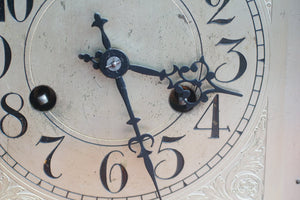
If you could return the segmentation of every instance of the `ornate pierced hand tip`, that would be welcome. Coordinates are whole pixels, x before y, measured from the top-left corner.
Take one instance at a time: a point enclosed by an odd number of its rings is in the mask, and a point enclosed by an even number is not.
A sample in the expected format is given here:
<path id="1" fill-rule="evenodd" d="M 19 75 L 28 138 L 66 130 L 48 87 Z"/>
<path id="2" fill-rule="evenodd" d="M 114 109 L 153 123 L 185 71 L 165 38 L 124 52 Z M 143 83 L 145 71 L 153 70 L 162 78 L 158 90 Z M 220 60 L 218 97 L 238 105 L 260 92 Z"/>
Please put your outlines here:
<path id="1" fill-rule="evenodd" d="M 98 50 L 95 55 L 96 60 L 97 59 L 100 59 L 103 54 L 100 50 Z"/>
<path id="2" fill-rule="evenodd" d="M 92 23 L 92 27 L 98 27 L 100 29 L 102 37 L 102 42 L 105 47 L 107 50 L 111 48 L 111 45 L 109 39 L 104 30 L 104 24 L 109 21 L 108 20 L 101 17 L 102 16 L 98 13 L 95 13 L 94 16 L 95 21 Z"/>
<path id="3" fill-rule="evenodd" d="M 95 58 L 87 54 L 80 54 L 78 55 L 79 59 L 85 60 L 83 61 L 86 62 L 90 62 L 90 60 L 93 64 L 93 68 L 95 69 L 99 69 L 99 63 L 96 61 L 101 58 L 99 57 L 97 57 L 97 54 Z"/>
<path id="4" fill-rule="evenodd" d="M 102 29 L 105 23 L 109 21 L 108 20 L 101 17 L 102 16 L 98 13 L 95 13 L 94 16 L 95 21 L 93 22 L 92 27 L 96 26 Z"/>
<path id="5" fill-rule="evenodd" d="M 133 150 L 132 145 L 138 143 L 143 146 L 144 145 L 144 141 L 148 140 L 149 138 L 151 141 L 151 147 L 153 147 L 154 143 L 154 139 L 152 135 L 147 133 L 145 134 L 144 134 L 140 136 L 134 137 L 129 140 L 128 145 L 129 148 L 132 152 L 137 153 L 135 152 L 137 151 Z M 149 151 L 144 148 L 142 148 L 140 153 L 138 157 L 142 157 L 146 155 L 150 155 L 152 152 L 153 151 Z"/>
<path id="6" fill-rule="evenodd" d="M 85 54 L 80 54 L 78 55 L 79 59 L 81 59 L 85 61 L 83 62 L 88 62 L 92 61 L 93 57 L 89 56 L 91 55 Z"/>

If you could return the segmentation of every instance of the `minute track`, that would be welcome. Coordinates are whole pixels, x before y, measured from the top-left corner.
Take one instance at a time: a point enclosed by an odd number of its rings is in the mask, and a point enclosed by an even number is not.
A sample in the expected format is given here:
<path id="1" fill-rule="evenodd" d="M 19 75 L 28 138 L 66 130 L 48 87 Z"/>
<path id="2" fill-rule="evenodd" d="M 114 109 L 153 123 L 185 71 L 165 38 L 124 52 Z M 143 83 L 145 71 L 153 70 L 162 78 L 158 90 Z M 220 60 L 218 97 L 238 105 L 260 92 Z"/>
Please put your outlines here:
<path id="1" fill-rule="evenodd" d="M 41 0 L 37 0 L 30 16 L 27 21 L 30 26 L 25 42 L 23 38 L 15 37 L 23 31 L 16 24 L 11 24 L 9 18 L 15 21 L 6 7 L 6 22 L 1 22 L 6 28 L 0 34 L 6 39 L 12 50 L 12 64 L 8 71 L 0 80 L 2 93 L 17 92 L 24 98 L 24 108 L 20 112 L 28 119 L 29 125 L 28 134 L 17 139 L 11 139 L 2 134 L 1 147 L 1 163 L 7 167 L 27 185 L 33 185 L 34 190 L 57 199 L 149 199 L 158 199 L 157 193 L 143 163 L 144 159 L 136 159 L 140 152 L 140 146 L 136 141 L 131 147 L 138 152 L 133 154 L 128 147 L 128 141 L 133 135 L 132 121 L 126 126 L 129 117 L 115 85 L 116 80 L 109 80 L 100 72 L 98 63 L 105 50 L 99 30 L 89 27 L 92 23 L 94 14 L 91 8 L 104 10 L 100 14 L 109 18 L 104 27 L 112 43 L 110 48 L 117 47 L 125 51 L 133 63 L 128 67 L 129 73 L 123 75 L 128 91 L 128 95 L 134 114 L 142 120 L 137 123 L 142 133 L 151 133 L 156 142 L 152 149 L 150 138 L 144 144 L 147 149 L 153 151 L 149 156 L 153 163 L 156 177 L 163 200 L 173 199 L 193 187 L 208 177 L 205 173 L 211 174 L 228 159 L 227 153 L 234 154 L 249 133 L 249 127 L 253 127 L 252 112 L 260 108 L 257 102 L 261 102 L 264 90 L 260 85 L 264 79 L 263 70 L 268 63 L 268 54 L 264 55 L 264 46 L 268 47 L 268 43 L 263 40 L 265 30 L 261 23 L 254 1 L 245 1 L 243 7 L 238 5 L 244 1 L 232 1 L 212 20 L 223 18 L 227 19 L 236 17 L 229 25 L 220 26 L 216 23 L 207 25 L 207 21 L 217 12 L 223 1 L 213 3 L 215 7 L 207 5 L 207 1 L 200 2 L 180 0 L 172 1 L 164 7 L 164 1 L 143 2 L 139 7 L 126 1 L 119 8 L 118 1 L 89 0 L 84 2 L 67 0 L 62 2 L 54 0 L 46 1 L 45 6 L 35 15 Z M 161 81 L 159 75 L 153 76 L 132 71 L 131 66 L 143 65 L 160 73 L 164 68 L 168 74 L 173 71 L 172 64 L 177 64 L 178 68 L 204 57 L 211 71 L 215 73 L 215 68 L 223 63 L 228 63 L 221 68 L 238 67 L 238 58 L 236 53 L 226 53 L 234 44 L 215 46 L 222 37 L 230 39 L 246 39 L 234 49 L 244 54 L 249 64 L 248 70 L 242 78 L 235 82 L 222 84 L 212 78 L 212 82 L 226 89 L 243 94 L 243 98 L 220 94 L 220 127 L 230 126 L 231 131 L 225 134 L 218 140 L 212 140 L 208 138 L 211 129 L 200 131 L 191 130 L 202 115 L 205 108 L 216 94 L 210 93 L 207 103 L 201 103 L 189 113 L 176 113 L 168 106 L 168 78 Z M 57 92 L 60 104 L 53 111 L 39 114 L 27 102 L 28 90 L 23 90 L 27 80 L 30 91 L 38 83 L 50 84 Z M 66 140 L 55 153 L 52 167 L 54 175 L 64 174 L 60 178 L 54 181 L 45 178 L 46 174 L 42 171 L 43 161 L 58 142 L 34 146 L 40 137 L 41 132 L 49 137 L 65 136 Z M 185 157 L 186 164 L 180 174 L 174 178 L 177 153 L 172 150 L 177 150 Z M 19 84 L 24 74 L 20 67 L 23 60 L 16 59 L 20 44 L 25 44 L 24 59 L 26 79 L 23 84 Z M 99 71 L 85 68 L 84 63 L 76 59 L 77 54 L 89 52 L 87 59 L 96 59 L 87 64 L 88 68 L 93 64 Z M 181 136 L 187 134 L 180 142 L 171 143 L 162 141 L 162 147 L 157 151 L 161 137 Z M 108 159 L 106 176 L 102 172 L 100 164 L 107 152 L 116 152 Z M 219 70 L 217 76 L 221 81 L 231 80 L 236 73 L 232 74 Z M 205 39 L 202 52 L 195 27 L 199 25 Z M 211 127 L 211 107 L 205 119 L 198 127 Z M 18 19 L 23 19 L 25 8 L 21 2 L 16 10 Z M 39 169 L 35 169 L 31 163 L 27 164 L 25 155 L 30 155 L 39 165 Z M 62 160 L 56 165 L 56 155 L 66 156 L 72 153 L 68 160 Z M 190 78 L 202 78 L 207 72 L 203 71 L 194 74 L 190 73 Z M 9 106 L 15 109 L 19 108 L 20 100 L 15 104 L 7 98 Z M 208 147 L 215 150 L 207 152 L 205 161 L 202 155 L 198 155 Z M 114 60 L 104 68 L 112 68 L 118 65 L 118 61 Z M 19 142 L 19 152 L 13 150 L 13 142 Z M 4 122 L 20 123 L 15 119 L 7 118 Z M 5 130 L 9 135 L 15 135 L 11 127 Z M 123 171 L 128 172 L 128 182 L 124 181 Z M 220 142 L 224 147 L 214 146 L 213 142 Z M 4 69 L 4 60 L 1 60 L 0 72 Z M 178 73 L 171 77 L 175 85 Z M 107 180 L 107 188 L 98 173 Z M 172 9 L 175 2 L 180 10 Z M 0 109 L 1 118 L 5 115 L 5 111 Z M 251 8 L 250 15 L 247 9 L 247 2 Z M 147 12 L 151 6 L 156 12 Z M 183 8 L 182 2 L 187 3 L 187 9 Z M 178 13 L 185 18 L 177 19 Z M 135 13 L 137 7 L 143 12 Z M 236 61 L 234 67 L 229 60 Z M 48 130 L 47 123 L 54 128 Z M 214 156 L 213 162 L 206 162 Z M 205 37 L 214 34 L 215 38 Z M 5 46 L 1 43 L 2 53 Z M 102 52 L 95 55 L 99 48 Z M 36 113 L 42 117 L 35 118 Z M 201 164 L 192 167 L 196 162 Z M 175 115 L 169 119 L 170 113 Z M 161 7 L 163 14 L 157 8 Z M 251 26 L 251 16 L 254 22 Z M 4 35 L 7 29 L 10 33 Z M 88 159 L 84 154 L 90 154 Z M 25 29 L 21 34 L 26 35 Z M 179 36 L 183 42 L 178 41 Z M 33 147 L 29 146 L 31 140 Z M 147 186 L 142 185 L 147 181 Z"/>

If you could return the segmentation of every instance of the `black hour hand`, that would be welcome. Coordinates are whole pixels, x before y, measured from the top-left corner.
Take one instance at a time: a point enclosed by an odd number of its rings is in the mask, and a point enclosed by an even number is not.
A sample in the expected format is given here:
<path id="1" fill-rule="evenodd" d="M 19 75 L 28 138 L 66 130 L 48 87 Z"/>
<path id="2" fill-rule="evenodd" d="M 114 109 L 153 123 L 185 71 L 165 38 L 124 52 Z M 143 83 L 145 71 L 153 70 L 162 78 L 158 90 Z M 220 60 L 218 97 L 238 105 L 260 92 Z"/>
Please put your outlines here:
<path id="1" fill-rule="evenodd" d="M 163 80 L 166 76 L 165 70 L 159 71 L 161 72 L 152 69 L 137 65 L 130 65 L 129 68 L 131 70 L 138 73 L 151 76 L 155 76 L 160 77 L 161 80 Z"/>

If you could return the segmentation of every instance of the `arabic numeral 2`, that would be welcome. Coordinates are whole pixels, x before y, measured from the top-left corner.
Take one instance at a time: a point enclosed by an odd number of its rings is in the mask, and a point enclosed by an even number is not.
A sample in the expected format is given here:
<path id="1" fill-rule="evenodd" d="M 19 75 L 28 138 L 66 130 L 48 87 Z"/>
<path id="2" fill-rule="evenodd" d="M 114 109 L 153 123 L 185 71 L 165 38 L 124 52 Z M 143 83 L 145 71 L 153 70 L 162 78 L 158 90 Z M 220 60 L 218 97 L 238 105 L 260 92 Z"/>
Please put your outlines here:
<path id="1" fill-rule="evenodd" d="M 210 19 L 207 23 L 207 24 L 211 24 L 213 23 L 221 25 L 225 25 L 231 23 L 232 21 L 235 17 L 230 18 L 226 19 L 220 19 L 222 18 L 216 19 L 215 19 L 218 14 L 224 9 L 229 2 L 231 0 L 224 0 L 220 7 L 219 7 L 217 11 Z M 213 3 L 212 0 L 206 0 L 206 1 L 210 6 L 215 7 L 219 6 L 221 2 L 221 0 L 218 0 L 217 3 Z"/>

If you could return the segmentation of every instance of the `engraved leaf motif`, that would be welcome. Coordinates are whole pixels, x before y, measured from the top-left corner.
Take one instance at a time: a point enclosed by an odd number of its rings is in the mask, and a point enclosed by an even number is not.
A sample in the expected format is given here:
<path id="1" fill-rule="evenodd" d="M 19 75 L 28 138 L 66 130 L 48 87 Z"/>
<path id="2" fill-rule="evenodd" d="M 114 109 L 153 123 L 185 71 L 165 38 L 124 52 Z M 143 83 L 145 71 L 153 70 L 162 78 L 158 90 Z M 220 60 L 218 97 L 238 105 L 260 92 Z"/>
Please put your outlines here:
<path id="1" fill-rule="evenodd" d="M 232 199 L 228 194 L 225 187 L 225 179 L 220 176 L 218 176 L 214 182 L 209 186 L 206 186 L 202 188 L 201 192 L 190 196 L 190 200 L 212 200 L 210 199 L 219 200 L 230 200 Z"/>
<path id="2" fill-rule="evenodd" d="M 266 107 L 262 113 L 259 123 L 256 128 L 252 133 L 247 143 L 233 162 L 230 168 L 224 169 L 222 173 L 217 176 L 214 181 L 207 185 L 202 187 L 197 192 L 190 194 L 188 200 L 245 200 L 262 199 L 263 193 L 264 162 L 265 152 L 266 123 L 267 116 L 267 112 Z"/>
<path id="3" fill-rule="evenodd" d="M 2 172 L 0 170 L 0 200 L 43 200 L 23 188 L 16 183 L 6 175 Z"/>

